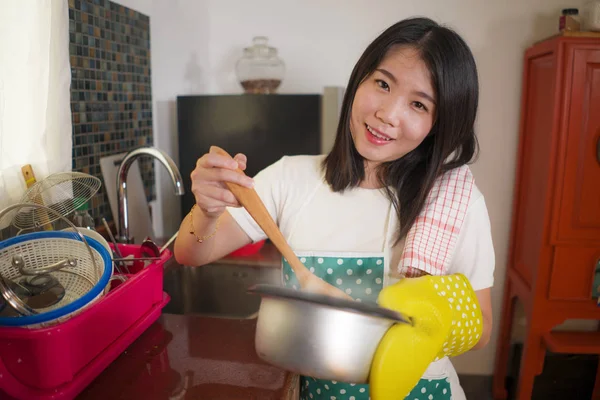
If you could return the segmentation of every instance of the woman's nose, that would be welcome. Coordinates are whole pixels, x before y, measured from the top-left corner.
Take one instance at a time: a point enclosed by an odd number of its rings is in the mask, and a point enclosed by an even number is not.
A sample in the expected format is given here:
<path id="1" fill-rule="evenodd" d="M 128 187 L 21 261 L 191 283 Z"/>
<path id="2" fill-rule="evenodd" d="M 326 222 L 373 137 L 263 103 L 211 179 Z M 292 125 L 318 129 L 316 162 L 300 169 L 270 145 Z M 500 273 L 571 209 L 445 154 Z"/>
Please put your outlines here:
<path id="1" fill-rule="evenodd" d="M 401 101 L 397 100 L 390 100 L 381 104 L 377 111 L 375 116 L 383 123 L 387 125 L 395 127 L 399 125 L 401 119 L 402 111 Z"/>

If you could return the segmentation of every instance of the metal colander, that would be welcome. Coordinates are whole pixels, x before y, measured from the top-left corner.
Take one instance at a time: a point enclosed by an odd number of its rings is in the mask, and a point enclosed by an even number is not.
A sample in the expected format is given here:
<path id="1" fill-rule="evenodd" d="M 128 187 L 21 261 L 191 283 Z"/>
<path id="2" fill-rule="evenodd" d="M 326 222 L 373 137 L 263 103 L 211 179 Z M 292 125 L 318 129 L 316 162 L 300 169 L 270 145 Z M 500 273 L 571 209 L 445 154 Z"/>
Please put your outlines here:
<path id="1" fill-rule="evenodd" d="M 88 174 L 77 172 L 62 172 L 53 174 L 31 186 L 24 194 L 19 203 L 32 203 L 46 206 L 57 212 L 49 214 L 46 210 L 37 208 L 19 211 L 12 220 L 12 225 L 22 230 L 34 230 L 46 226 L 60 218 L 70 214 L 90 200 L 97 192 L 101 186 L 101 180 Z"/>

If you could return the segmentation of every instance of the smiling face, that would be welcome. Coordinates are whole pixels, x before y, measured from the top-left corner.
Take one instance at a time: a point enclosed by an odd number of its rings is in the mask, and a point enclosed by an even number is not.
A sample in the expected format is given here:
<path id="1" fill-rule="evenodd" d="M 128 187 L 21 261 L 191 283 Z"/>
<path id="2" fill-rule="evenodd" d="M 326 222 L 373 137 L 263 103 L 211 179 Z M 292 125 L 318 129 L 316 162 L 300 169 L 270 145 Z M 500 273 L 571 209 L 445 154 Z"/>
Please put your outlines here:
<path id="1" fill-rule="evenodd" d="M 416 49 L 408 47 L 396 47 L 389 51 L 375 71 L 360 84 L 355 95 L 351 112 L 350 128 L 354 144 L 358 152 L 366 161 L 366 170 L 371 171 L 381 163 L 399 159 L 420 145 L 432 128 L 436 111 L 436 101 L 429 70 Z"/>

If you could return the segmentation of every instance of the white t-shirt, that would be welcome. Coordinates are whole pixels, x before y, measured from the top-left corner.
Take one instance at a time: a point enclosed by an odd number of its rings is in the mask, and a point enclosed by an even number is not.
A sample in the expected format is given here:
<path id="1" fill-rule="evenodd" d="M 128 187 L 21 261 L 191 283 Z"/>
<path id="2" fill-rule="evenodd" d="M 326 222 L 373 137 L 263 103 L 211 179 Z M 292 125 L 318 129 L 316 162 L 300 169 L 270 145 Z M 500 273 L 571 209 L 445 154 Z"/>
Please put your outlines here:
<path id="1" fill-rule="evenodd" d="M 345 252 L 378 252 L 383 250 L 389 214 L 395 212 L 383 191 L 375 189 L 354 188 L 341 193 L 334 193 L 324 180 L 321 166 L 324 156 L 286 156 L 263 170 L 255 176 L 255 188 L 266 207 L 294 251 Z M 492 240 L 489 217 L 482 193 L 474 187 L 460 235 L 455 248 L 448 274 L 461 273 L 467 277 L 476 291 L 493 286 L 494 280 L 495 257 Z M 239 225 L 254 242 L 265 239 L 266 235 L 244 208 L 228 208 L 230 213 Z M 397 266 L 403 249 L 403 242 L 391 248 L 391 271 Z M 391 226 L 392 245 L 398 225 Z"/>

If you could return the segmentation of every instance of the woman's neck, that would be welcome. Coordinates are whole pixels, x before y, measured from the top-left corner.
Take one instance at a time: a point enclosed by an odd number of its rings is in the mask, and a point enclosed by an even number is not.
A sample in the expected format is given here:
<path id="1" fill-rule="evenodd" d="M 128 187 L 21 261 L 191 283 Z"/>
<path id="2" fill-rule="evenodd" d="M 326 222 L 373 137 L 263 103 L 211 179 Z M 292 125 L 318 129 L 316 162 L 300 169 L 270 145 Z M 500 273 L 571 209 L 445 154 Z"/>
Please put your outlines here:
<path id="1" fill-rule="evenodd" d="M 377 168 L 380 163 L 373 163 L 365 160 L 365 178 L 360 182 L 359 187 L 366 189 L 378 189 L 382 188 L 382 185 L 378 178 L 377 173 Z"/>

